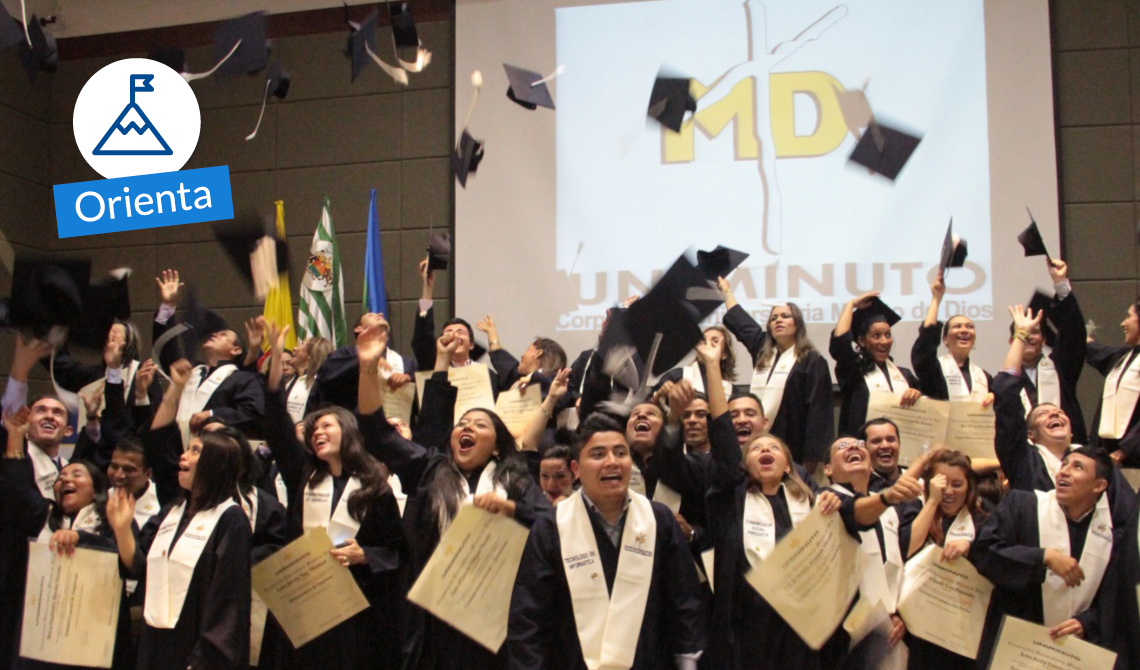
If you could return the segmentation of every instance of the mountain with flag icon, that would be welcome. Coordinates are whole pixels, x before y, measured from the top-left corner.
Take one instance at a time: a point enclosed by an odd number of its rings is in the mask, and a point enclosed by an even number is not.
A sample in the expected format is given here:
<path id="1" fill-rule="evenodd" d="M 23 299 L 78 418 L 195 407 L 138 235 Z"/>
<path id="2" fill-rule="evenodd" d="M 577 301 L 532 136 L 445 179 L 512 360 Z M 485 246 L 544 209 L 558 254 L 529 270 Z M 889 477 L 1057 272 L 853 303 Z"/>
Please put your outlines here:
<path id="1" fill-rule="evenodd" d="M 130 75 L 130 101 L 111 125 L 93 151 L 93 155 L 172 155 L 173 151 L 139 105 L 135 101 L 135 93 L 140 92 L 154 92 L 151 82 L 153 75 Z"/>

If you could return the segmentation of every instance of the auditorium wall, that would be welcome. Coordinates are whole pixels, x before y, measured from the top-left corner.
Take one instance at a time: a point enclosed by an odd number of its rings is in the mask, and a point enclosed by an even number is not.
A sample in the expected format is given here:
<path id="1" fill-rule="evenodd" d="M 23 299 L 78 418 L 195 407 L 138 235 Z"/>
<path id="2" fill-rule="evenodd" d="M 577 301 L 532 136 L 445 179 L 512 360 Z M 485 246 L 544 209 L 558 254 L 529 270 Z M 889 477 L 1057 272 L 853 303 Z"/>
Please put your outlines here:
<path id="1" fill-rule="evenodd" d="M 368 189 L 377 187 L 386 273 L 396 346 L 407 350 L 419 288 L 415 265 L 422 256 L 429 226 L 443 227 L 451 218 L 452 189 L 447 160 L 452 129 L 452 24 L 449 20 L 420 21 L 423 41 L 433 49 L 433 64 L 402 90 L 370 64 L 356 83 L 350 85 L 343 31 L 278 38 L 273 43 L 294 80 L 287 100 L 271 102 L 256 140 L 242 140 L 256 122 L 261 79 L 247 78 L 221 86 L 209 80 L 194 84 L 203 111 L 202 140 L 188 168 L 229 164 L 236 208 L 252 207 L 271 218 L 275 199 L 284 199 L 294 277 L 299 277 L 325 192 L 329 195 L 343 261 L 350 320 L 360 313 Z M 1073 284 L 1086 313 L 1099 327 L 1102 341 L 1120 342 L 1119 323 L 1129 302 L 1140 292 L 1140 245 L 1137 240 L 1140 197 L 1140 0 L 1055 0 L 1051 3 L 1063 256 L 1072 266 Z M 132 301 L 139 322 L 149 338 L 149 317 L 157 301 L 152 278 L 163 267 L 178 267 L 206 301 L 235 323 L 260 311 L 210 237 L 208 224 L 61 240 L 56 239 L 50 185 L 97 178 L 75 149 L 70 126 L 73 100 L 88 76 L 116 57 L 113 35 L 84 38 L 88 47 L 98 39 L 109 40 L 98 56 L 65 61 L 59 72 L 29 86 L 12 50 L 0 55 L 0 197 L 0 228 L 16 249 L 92 256 L 97 274 L 125 264 L 133 268 Z M 1099 394 L 1100 375 L 1087 370 L 1080 386 L 1081 402 L 1090 418 Z M 438 321 L 450 311 L 448 277 L 436 283 Z M 212 51 L 204 47 L 188 52 L 195 70 L 207 67 Z M 6 372 L 11 350 L 9 334 L 0 338 L 0 369 Z M 0 273 L 0 295 L 8 291 L 8 273 Z M 1035 280 L 1043 286 L 1048 280 L 1043 271 Z"/>

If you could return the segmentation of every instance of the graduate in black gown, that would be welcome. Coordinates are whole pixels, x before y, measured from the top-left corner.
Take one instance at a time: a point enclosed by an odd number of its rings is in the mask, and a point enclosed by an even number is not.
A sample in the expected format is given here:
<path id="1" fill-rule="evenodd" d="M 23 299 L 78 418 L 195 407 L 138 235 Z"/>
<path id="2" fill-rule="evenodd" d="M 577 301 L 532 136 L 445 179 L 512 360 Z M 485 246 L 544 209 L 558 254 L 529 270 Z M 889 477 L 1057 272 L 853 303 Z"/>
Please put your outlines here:
<path id="1" fill-rule="evenodd" d="M 730 415 L 715 397 L 710 397 L 711 416 L 709 427 L 711 458 L 706 504 L 708 531 L 714 550 L 714 593 L 708 645 L 701 662 L 710 668 L 771 669 L 794 668 L 808 670 L 826 667 L 826 659 L 836 656 L 834 648 L 817 651 L 810 648 L 744 578 L 751 567 L 759 569 L 776 544 L 819 503 L 824 513 L 835 513 L 841 504 L 836 494 L 825 490 L 818 499 L 797 473 L 789 447 L 778 437 L 757 432 L 741 447 Z M 676 387 L 676 394 L 685 394 L 687 389 Z M 677 405 L 686 400 L 679 396 Z"/>
<path id="2" fill-rule="evenodd" d="M 551 507 L 540 487 L 535 484 L 509 430 L 492 410 L 469 409 L 452 425 L 457 390 L 447 382 L 446 375 L 456 348 L 466 343 L 446 332 L 438 341 L 434 376 L 426 381 L 415 443 L 403 436 L 383 416 L 379 387 L 362 381 L 359 409 L 369 451 L 399 476 L 408 500 L 404 516 L 411 547 L 413 581 L 420 574 L 461 505 L 468 501 L 488 511 L 508 515 L 529 528 L 537 515 Z M 494 654 L 422 608 L 408 603 L 405 669 L 414 670 L 474 670 L 506 667 L 505 651 Z"/>
<path id="3" fill-rule="evenodd" d="M 1060 406 L 1040 402 L 1026 417 L 1021 400 L 1024 381 L 1020 365 L 1029 332 L 1042 321 L 1042 312 L 1034 312 L 1019 305 L 1010 309 L 1015 328 L 1015 336 L 1011 342 L 1004 368 L 993 378 L 995 422 L 995 450 L 1011 489 L 1026 491 L 1052 491 L 1065 454 L 1082 445 L 1073 443 L 1072 420 Z M 1135 497 L 1132 489 L 1119 470 L 1114 469 L 1107 494 L 1117 526 L 1126 525 Z"/>
<path id="4" fill-rule="evenodd" d="M 993 400 L 990 390 L 991 375 L 970 360 L 970 354 L 976 344 L 976 333 L 974 321 L 965 315 L 950 316 L 944 325 L 938 318 L 940 304 L 946 290 L 941 272 L 931 286 L 932 297 L 925 320 L 921 325 L 911 353 L 912 366 L 919 379 L 922 394 L 938 400 L 971 400 L 982 403 L 983 407 L 988 406 Z M 939 338 L 947 348 L 948 353 L 938 356 Z"/>
<path id="5" fill-rule="evenodd" d="M 298 423 L 302 421 L 314 394 L 319 393 L 318 377 L 328 360 L 334 352 L 334 346 L 327 338 L 313 335 L 297 345 L 293 351 L 291 359 L 283 353 L 283 365 L 286 378 L 285 385 L 285 392 L 291 417 Z M 345 351 L 345 358 L 351 357 L 355 361 L 355 350 L 350 353 Z M 355 406 L 354 402 L 345 406 Z"/>
<path id="6" fill-rule="evenodd" d="M 978 529 L 986 518 L 976 510 L 976 479 L 970 457 L 957 451 L 939 450 L 932 453 L 923 474 L 926 491 L 925 501 L 911 523 L 908 559 L 930 545 L 934 545 L 942 561 L 967 560 Z M 978 666 L 975 660 L 955 653 L 909 633 L 905 637 L 909 652 L 908 667 L 912 670 L 971 670 Z"/>
<path id="7" fill-rule="evenodd" d="M 1048 492 L 1009 491 L 980 530 L 970 556 L 980 573 L 995 584 L 979 655 L 979 667 L 987 665 L 1004 614 L 1049 627 L 1054 638 L 1073 634 L 1095 644 L 1111 646 L 1111 631 L 1101 629 L 1102 617 L 1114 608 L 1114 537 L 1117 533 L 1105 494 L 1114 465 L 1103 448 L 1082 447 L 1067 454 L 1057 475 L 1056 489 Z"/>
<path id="8" fill-rule="evenodd" d="M 840 434 L 854 435 L 867 418 L 868 401 L 872 392 L 888 392 L 899 396 L 901 406 L 913 405 L 921 395 L 918 380 L 908 369 L 895 365 L 891 357 L 893 342 L 891 327 L 902 318 L 878 298 L 878 292 L 869 292 L 855 298 L 847 303 L 830 340 L 829 352 L 835 363 L 836 376 L 842 396 L 838 428 Z"/>
<path id="9" fill-rule="evenodd" d="M 1094 341 L 1088 343 L 1087 360 L 1089 365 L 1105 376 L 1101 400 L 1090 427 L 1093 444 L 1105 448 L 1116 462 L 1126 467 L 1140 467 L 1140 414 L 1137 410 L 1140 404 L 1140 347 L 1140 299 L 1128 307 L 1126 316 L 1121 325 L 1124 335 L 1124 346 L 1113 346 Z"/>
<path id="10" fill-rule="evenodd" d="M 1140 583 L 1140 504 L 1131 511 L 1128 522 L 1119 538 L 1119 544 L 1114 548 L 1117 553 L 1117 571 L 1119 588 L 1115 611 L 1111 612 L 1112 647 L 1118 654 L 1115 670 L 1126 670 L 1140 666 L 1140 603 L 1138 599 Z"/>
<path id="11" fill-rule="evenodd" d="M 721 358 L 717 363 L 723 388 L 726 396 L 732 395 L 734 382 L 736 378 L 736 365 L 733 336 L 725 326 L 715 325 L 705 328 L 702 334 L 702 341 L 720 347 Z M 698 358 L 686 366 L 670 369 L 660 376 L 653 389 L 655 394 L 667 384 L 687 380 L 699 394 L 707 394 L 708 380 L 707 363 Z"/>
<path id="12" fill-rule="evenodd" d="M 589 417 L 580 428 L 574 445 L 576 470 L 583 488 L 535 521 L 520 565 L 512 597 L 506 649 L 512 670 L 543 668 L 547 670 L 584 670 L 589 667 L 693 670 L 705 644 L 695 570 L 681 531 L 669 509 L 629 490 L 632 461 L 621 425 L 602 415 Z"/>
<path id="13" fill-rule="evenodd" d="M 271 328 L 273 355 L 271 359 L 266 424 L 267 441 L 289 492 L 288 537 L 291 541 L 318 527 L 325 528 L 336 547 L 331 553 L 350 572 L 371 606 L 296 650 L 287 642 L 286 667 L 358 670 L 363 668 L 394 669 L 400 667 L 400 633 L 404 615 L 403 595 L 407 584 L 408 550 L 396 497 L 387 482 L 389 470 L 367 453 L 356 415 L 341 407 L 325 407 L 304 417 L 304 442 L 299 441 L 281 395 L 281 353 L 286 332 Z M 377 367 L 387 338 L 387 322 L 374 324 L 356 339 L 360 378 L 376 385 L 380 380 Z"/>
<path id="14" fill-rule="evenodd" d="M 335 349 L 324 358 L 317 368 L 310 368 L 304 379 L 287 384 L 286 397 L 290 399 L 290 409 L 292 415 L 297 401 L 293 399 L 299 392 L 296 383 L 311 386 L 306 404 L 301 404 L 305 415 L 326 404 L 334 404 L 347 408 L 355 408 L 357 404 L 357 387 L 359 368 L 356 344 L 350 344 Z M 394 390 L 408 383 L 412 383 L 418 367 L 415 359 L 401 354 L 385 346 L 382 355 L 389 364 L 388 383 Z M 358 337 L 370 327 L 378 325 L 391 328 L 385 314 L 366 313 L 361 315 L 354 327 L 354 337 Z M 315 383 L 304 381 L 315 375 Z M 305 362 L 311 366 L 317 362 Z"/>
<path id="15" fill-rule="evenodd" d="M 796 463 L 820 463 L 835 433 L 831 379 L 826 360 L 809 340 L 801 309 L 794 303 L 776 305 L 771 309 L 766 329 L 738 304 L 728 282 L 722 278 L 718 283 L 724 297 L 727 310 L 723 319 L 724 326 L 741 341 L 751 354 L 754 368 L 751 391 L 761 398 L 772 434 L 782 439 L 791 449 Z"/>
<path id="16" fill-rule="evenodd" d="M 139 670 L 182 670 L 189 668 L 247 669 L 249 665 L 250 625 L 250 522 L 235 500 L 242 467 L 242 447 L 233 439 L 214 433 L 205 433 L 191 441 L 180 462 L 179 481 L 185 493 L 179 501 L 163 508 L 136 536 L 133 529 L 134 499 L 125 490 L 117 489 L 108 499 L 107 520 L 113 529 L 124 574 L 145 584 L 144 621 L 137 654 Z"/>
<path id="17" fill-rule="evenodd" d="M 534 381 L 540 384 L 544 395 L 548 392 L 549 386 L 555 374 L 568 365 L 565 351 L 559 343 L 547 337 L 536 337 L 518 360 L 502 346 L 497 328 L 492 316 L 488 315 L 476 322 L 475 327 L 486 334 L 489 342 L 488 353 L 491 363 L 495 370 L 492 380 L 499 392 L 510 390 L 521 380 L 530 380 L 534 375 Z"/>

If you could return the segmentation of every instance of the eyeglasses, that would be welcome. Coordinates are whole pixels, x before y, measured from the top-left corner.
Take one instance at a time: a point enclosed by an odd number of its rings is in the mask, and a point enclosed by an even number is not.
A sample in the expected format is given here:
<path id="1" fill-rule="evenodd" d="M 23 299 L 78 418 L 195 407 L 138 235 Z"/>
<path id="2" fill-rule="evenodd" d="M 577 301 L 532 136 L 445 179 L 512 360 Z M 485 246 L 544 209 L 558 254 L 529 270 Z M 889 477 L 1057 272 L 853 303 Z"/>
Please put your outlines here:
<path id="1" fill-rule="evenodd" d="M 845 440 L 835 443 L 834 448 L 844 450 L 857 447 L 865 447 L 866 445 L 863 440 Z"/>

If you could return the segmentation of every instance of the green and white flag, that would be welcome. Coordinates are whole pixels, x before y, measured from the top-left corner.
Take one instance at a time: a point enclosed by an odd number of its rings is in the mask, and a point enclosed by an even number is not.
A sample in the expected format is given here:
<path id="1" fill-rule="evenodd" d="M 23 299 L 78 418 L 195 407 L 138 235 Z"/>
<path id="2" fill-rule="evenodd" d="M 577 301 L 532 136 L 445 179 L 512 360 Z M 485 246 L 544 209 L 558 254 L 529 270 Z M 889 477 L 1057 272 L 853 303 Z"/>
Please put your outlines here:
<path id="1" fill-rule="evenodd" d="M 349 343 L 347 322 L 345 317 L 343 276 L 340 255 L 330 214 L 329 198 L 325 196 L 320 223 L 315 231 L 300 290 L 297 324 L 298 340 L 319 336 L 330 340 L 337 348 Z"/>

